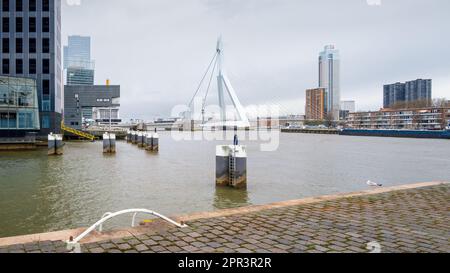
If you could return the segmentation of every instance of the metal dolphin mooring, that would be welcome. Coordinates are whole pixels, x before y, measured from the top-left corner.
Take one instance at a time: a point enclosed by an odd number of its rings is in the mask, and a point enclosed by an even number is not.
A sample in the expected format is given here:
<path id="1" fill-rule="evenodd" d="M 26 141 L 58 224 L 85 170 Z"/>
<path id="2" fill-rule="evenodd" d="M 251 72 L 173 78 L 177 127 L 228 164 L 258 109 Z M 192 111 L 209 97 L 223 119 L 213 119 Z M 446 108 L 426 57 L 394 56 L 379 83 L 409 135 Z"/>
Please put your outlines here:
<path id="1" fill-rule="evenodd" d="M 239 140 L 236 134 L 233 141 L 233 145 L 221 145 L 216 147 L 216 186 L 226 186 L 239 189 L 243 189 L 247 187 L 247 157 L 246 146 L 239 145 Z"/>

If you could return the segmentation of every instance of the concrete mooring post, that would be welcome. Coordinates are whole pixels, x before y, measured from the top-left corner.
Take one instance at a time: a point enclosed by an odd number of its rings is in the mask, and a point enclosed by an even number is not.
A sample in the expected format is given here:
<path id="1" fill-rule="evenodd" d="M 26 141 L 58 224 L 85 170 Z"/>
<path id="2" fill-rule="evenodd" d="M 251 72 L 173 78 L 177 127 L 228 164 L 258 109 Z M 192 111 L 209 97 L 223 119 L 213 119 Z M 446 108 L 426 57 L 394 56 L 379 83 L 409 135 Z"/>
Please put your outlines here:
<path id="1" fill-rule="evenodd" d="M 63 140 L 63 136 L 61 135 L 51 133 L 51 134 L 48 135 L 48 155 L 62 155 L 63 153 L 63 149 L 64 145 Z"/>
<path id="2" fill-rule="evenodd" d="M 132 141 L 132 133 L 129 129 L 127 132 L 127 143 L 131 143 Z"/>
<path id="3" fill-rule="evenodd" d="M 132 144 L 134 145 L 137 144 L 137 132 L 136 131 L 132 131 L 132 137 L 131 135 L 132 140 Z"/>
<path id="4" fill-rule="evenodd" d="M 142 132 L 138 132 L 137 135 L 137 143 L 138 147 L 142 148 L 143 147 L 145 134 Z"/>
<path id="5" fill-rule="evenodd" d="M 145 149 L 148 151 L 152 151 L 153 139 L 152 133 L 147 133 L 145 137 Z"/>
<path id="6" fill-rule="evenodd" d="M 151 151 L 154 152 L 159 152 L 159 137 L 158 132 L 157 134 L 155 129 L 155 133 L 152 136 L 152 144 Z"/>
<path id="7" fill-rule="evenodd" d="M 222 146 L 216 146 L 216 186 L 226 186 L 235 188 L 242 189 L 247 187 L 247 159 L 246 146 L 238 145 L 226 145 Z"/>
<path id="8" fill-rule="evenodd" d="M 103 153 L 116 153 L 116 136 L 115 134 L 105 133 L 103 136 Z"/>
<path id="9" fill-rule="evenodd" d="M 148 134 L 146 131 L 143 135 L 143 148 L 146 149 L 147 149 L 147 144 L 148 146 L 147 142 L 147 138 Z"/>

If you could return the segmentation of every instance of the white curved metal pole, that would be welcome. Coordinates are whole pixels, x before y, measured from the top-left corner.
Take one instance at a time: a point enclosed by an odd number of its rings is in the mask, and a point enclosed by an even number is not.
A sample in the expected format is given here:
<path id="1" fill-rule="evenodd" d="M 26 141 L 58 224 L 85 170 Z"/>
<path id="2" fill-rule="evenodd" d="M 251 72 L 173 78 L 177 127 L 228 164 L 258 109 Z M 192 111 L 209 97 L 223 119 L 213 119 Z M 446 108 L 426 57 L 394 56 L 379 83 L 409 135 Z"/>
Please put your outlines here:
<path id="1" fill-rule="evenodd" d="M 130 213 L 134 213 L 133 219 L 133 223 L 132 224 L 134 225 L 135 218 L 137 214 L 137 213 L 141 213 L 153 215 L 166 221 L 178 227 L 182 228 L 187 227 L 187 225 L 175 222 L 175 221 L 163 215 L 153 211 L 145 209 L 128 209 L 130 210 L 125 210 L 113 213 L 108 213 L 104 214 L 104 217 L 98 221 L 93 225 L 77 237 L 72 241 L 68 243 L 75 244 L 76 244 L 93 231 L 98 227 L 102 227 L 103 223 L 113 218 L 121 215 Z"/>

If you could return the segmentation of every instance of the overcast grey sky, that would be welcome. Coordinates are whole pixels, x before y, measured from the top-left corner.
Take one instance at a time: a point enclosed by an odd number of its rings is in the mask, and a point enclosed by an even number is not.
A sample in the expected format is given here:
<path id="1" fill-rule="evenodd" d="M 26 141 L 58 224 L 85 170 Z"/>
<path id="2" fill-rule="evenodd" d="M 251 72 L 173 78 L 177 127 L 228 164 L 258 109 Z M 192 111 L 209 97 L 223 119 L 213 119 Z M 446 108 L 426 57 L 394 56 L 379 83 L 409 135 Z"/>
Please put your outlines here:
<path id="1" fill-rule="evenodd" d="M 359 110 L 375 110 L 382 106 L 382 84 L 419 78 L 433 78 L 433 97 L 450 97 L 450 0 L 224 0 L 63 0 L 63 43 L 66 44 L 68 35 L 88 35 L 92 37 L 92 55 L 96 62 L 96 83 L 103 84 L 108 77 L 113 83 L 121 85 L 122 118 L 148 118 L 169 116 L 173 105 L 188 104 L 214 52 L 217 37 L 222 34 L 225 46 L 226 70 L 243 104 L 280 104 L 285 112 L 304 113 L 305 89 L 317 87 L 318 75 L 318 54 L 326 44 L 335 44 L 341 55 L 341 99 L 355 99 Z M 369 6 L 368 2 L 382 4 Z M 81 5 L 69 5 L 79 1 Z"/>

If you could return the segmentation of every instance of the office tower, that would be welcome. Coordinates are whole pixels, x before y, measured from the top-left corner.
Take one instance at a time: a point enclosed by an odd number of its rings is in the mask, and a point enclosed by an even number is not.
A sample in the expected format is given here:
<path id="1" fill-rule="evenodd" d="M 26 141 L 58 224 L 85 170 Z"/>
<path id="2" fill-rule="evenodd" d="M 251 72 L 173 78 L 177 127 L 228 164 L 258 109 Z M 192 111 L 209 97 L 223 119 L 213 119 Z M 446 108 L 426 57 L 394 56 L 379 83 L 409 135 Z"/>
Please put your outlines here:
<path id="1" fill-rule="evenodd" d="M 340 60 L 339 51 L 333 45 L 325 46 L 324 51 L 320 52 L 319 59 L 319 87 L 326 89 L 326 96 L 325 111 L 331 114 L 335 120 L 339 120 L 340 108 Z"/>
<path id="2" fill-rule="evenodd" d="M 45 135 L 51 132 L 59 132 L 63 109 L 62 100 L 63 95 L 61 57 L 61 0 L 1 0 L 1 41 L 0 45 L 2 70 L 0 75 L 13 77 L 30 78 L 36 80 L 36 85 L 39 109 L 40 135 Z"/>
<path id="3" fill-rule="evenodd" d="M 310 89 L 306 90 L 306 104 L 305 115 L 307 120 L 325 120 L 326 118 L 325 106 L 326 102 L 326 89 L 324 88 L 318 88 L 314 89 Z"/>
<path id="4" fill-rule="evenodd" d="M 91 38 L 83 36 L 69 36 L 68 41 L 68 45 L 64 47 L 64 67 L 66 70 L 66 75 L 67 85 L 94 85 L 94 67 L 95 65 L 93 60 L 91 60 Z"/>

